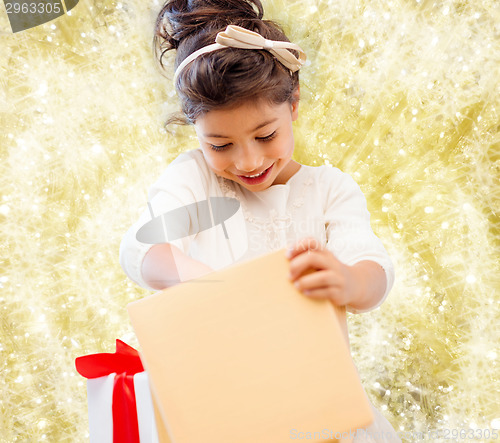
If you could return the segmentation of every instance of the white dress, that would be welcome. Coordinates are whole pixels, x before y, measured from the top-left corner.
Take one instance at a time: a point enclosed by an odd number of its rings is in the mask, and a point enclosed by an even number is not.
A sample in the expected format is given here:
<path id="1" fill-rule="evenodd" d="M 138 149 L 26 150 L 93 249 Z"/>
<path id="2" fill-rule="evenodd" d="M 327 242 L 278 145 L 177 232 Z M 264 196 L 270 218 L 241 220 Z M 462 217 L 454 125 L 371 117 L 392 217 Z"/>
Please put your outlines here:
<path id="1" fill-rule="evenodd" d="M 154 218 L 181 207 L 191 207 L 185 213 L 189 215 L 185 230 L 187 233 L 183 238 L 169 237 L 169 229 L 163 229 L 166 240 L 194 259 L 203 262 L 215 270 L 286 247 L 304 237 L 314 237 L 331 250 L 339 260 L 350 266 L 362 260 L 371 260 L 381 265 L 387 276 L 387 290 L 382 300 L 369 310 L 377 308 L 386 297 L 394 282 L 393 265 L 381 241 L 372 231 L 366 201 L 359 187 L 350 176 L 329 165 L 315 167 L 304 165 L 284 184 L 273 185 L 263 191 L 251 192 L 233 181 L 215 175 L 206 163 L 200 147 L 177 156 L 148 192 L 149 207 L 125 234 L 120 247 L 120 263 L 126 273 L 134 282 L 147 289 L 154 290 L 145 283 L 140 271 L 143 259 L 152 244 L 142 243 L 135 238 L 139 229 Z M 196 205 L 214 197 L 237 198 L 239 209 L 217 225 L 213 218 L 207 230 L 206 224 L 195 219 L 202 213 Z M 393 426 L 374 408 L 375 421 L 364 434 L 356 433 L 355 442 L 398 442 Z M 345 308 L 352 313 L 364 312 L 348 307 Z M 204 224 L 203 231 L 196 228 Z"/>

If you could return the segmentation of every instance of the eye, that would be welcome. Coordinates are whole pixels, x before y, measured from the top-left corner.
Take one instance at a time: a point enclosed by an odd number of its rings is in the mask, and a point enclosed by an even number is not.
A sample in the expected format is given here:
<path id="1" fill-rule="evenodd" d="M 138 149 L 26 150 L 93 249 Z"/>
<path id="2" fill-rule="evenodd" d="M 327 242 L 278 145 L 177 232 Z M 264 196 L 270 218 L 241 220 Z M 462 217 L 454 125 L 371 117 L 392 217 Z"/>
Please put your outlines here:
<path id="1" fill-rule="evenodd" d="M 230 143 L 227 144 L 218 146 L 219 145 L 215 145 L 209 144 L 209 146 L 210 146 L 212 150 L 217 151 L 222 151 L 226 149 L 226 148 L 230 146 Z"/>
<path id="2" fill-rule="evenodd" d="M 265 142 L 270 141 L 275 138 L 276 134 L 276 131 L 274 131 L 274 132 L 267 136 L 263 137 L 256 137 L 256 139 Z"/>

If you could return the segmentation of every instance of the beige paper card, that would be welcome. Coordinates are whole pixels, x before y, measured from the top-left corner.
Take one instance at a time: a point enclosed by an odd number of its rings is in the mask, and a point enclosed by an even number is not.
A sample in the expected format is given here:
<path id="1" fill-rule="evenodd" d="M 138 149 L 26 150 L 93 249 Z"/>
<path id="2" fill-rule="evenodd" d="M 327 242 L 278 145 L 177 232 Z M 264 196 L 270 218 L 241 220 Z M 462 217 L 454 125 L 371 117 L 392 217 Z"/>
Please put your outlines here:
<path id="1" fill-rule="evenodd" d="M 288 279 L 289 263 L 282 249 L 263 256 L 170 288 L 129 305 L 128 309 L 141 349 L 141 355 L 151 383 L 154 396 L 172 443 L 287 443 L 300 433 L 337 433 L 364 427 L 372 422 L 373 414 L 350 354 L 341 323 L 342 316 L 327 300 L 311 300 L 299 292 Z"/>

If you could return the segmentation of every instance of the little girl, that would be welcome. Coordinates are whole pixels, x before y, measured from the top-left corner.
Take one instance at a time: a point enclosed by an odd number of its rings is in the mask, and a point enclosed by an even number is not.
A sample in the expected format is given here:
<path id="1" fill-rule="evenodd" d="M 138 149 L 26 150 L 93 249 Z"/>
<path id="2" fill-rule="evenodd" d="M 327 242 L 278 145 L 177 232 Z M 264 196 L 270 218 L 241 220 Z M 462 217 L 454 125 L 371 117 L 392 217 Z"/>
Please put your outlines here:
<path id="1" fill-rule="evenodd" d="M 394 274 L 392 264 L 381 242 L 373 233 L 364 196 L 352 178 L 336 168 L 301 165 L 292 159 L 294 144 L 292 124 L 298 117 L 299 93 L 299 69 L 306 59 L 301 48 L 288 40 L 277 24 L 263 19 L 261 0 L 167 0 L 156 21 L 155 45 L 161 66 L 165 52 L 176 49 L 174 83 L 183 108 L 183 122 L 194 125 L 200 146 L 177 156 L 149 191 L 149 207 L 125 235 L 120 248 L 120 263 L 129 277 L 142 287 L 158 290 L 287 246 L 290 268 L 290 278 L 305 297 L 326 298 L 339 307 L 354 313 L 372 310 L 382 303 L 393 284 Z M 145 243 L 139 232 L 154 217 L 170 213 L 185 207 L 184 215 L 164 226 L 164 231 L 181 233 L 156 242 Z M 394 430 L 380 412 L 374 409 L 375 421 L 365 432 L 356 434 L 354 442 L 399 441 Z M 211 215 L 201 209 L 201 203 L 221 197 L 238 200 L 238 210 L 221 223 L 206 224 Z"/>

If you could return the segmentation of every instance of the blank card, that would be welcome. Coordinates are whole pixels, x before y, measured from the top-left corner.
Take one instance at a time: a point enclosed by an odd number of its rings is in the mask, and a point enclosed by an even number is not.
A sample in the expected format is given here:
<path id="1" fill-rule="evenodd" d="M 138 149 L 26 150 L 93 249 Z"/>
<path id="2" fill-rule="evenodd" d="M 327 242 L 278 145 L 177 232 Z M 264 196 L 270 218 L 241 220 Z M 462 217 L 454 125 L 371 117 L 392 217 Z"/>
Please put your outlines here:
<path id="1" fill-rule="evenodd" d="M 315 441 L 330 441 L 334 434 L 365 427 L 373 421 L 372 411 L 351 357 L 342 323 L 345 318 L 345 310 L 334 307 L 329 301 L 310 299 L 298 291 L 288 278 L 289 264 L 282 249 L 260 257 L 169 288 L 129 305 L 128 309 L 141 349 L 141 356 L 152 386 L 152 392 L 164 425 L 172 443 L 283 443 L 302 435 L 316 435 Z"/>

